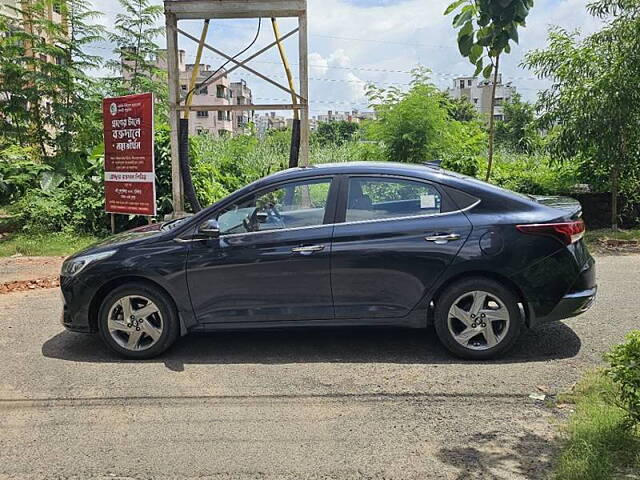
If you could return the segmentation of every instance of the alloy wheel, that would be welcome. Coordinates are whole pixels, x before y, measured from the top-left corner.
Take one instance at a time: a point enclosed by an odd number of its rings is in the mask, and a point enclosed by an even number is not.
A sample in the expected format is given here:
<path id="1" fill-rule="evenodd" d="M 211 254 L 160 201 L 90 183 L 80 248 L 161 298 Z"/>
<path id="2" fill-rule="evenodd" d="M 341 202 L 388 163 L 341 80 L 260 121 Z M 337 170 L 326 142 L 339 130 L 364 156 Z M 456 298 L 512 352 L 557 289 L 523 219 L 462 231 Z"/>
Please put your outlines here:
<path id="1" fill-rule="evenodd" d="M 130 295 L 122 297 L 113 303 L 108 314 L 108 330 L 110 335 L 121 347 L 131 351 L 140 351 L 148 349 L 158 342 L 162 334 L 164 325 L 162 314 L 156 304 L 146 297 L 137 295 Z"/>
<path id="2" fill-rule="evenodd" d="M 463 294 L 454 301 L 448 313 L 447 324 L 449 330 L 456 342 L 466 348 L 479 351 L 491 349 L 499 344 L 506 336 L 510 326 L 510 314 L 505 304 L 497 295 L 482 291 L 473 291 Z"/>

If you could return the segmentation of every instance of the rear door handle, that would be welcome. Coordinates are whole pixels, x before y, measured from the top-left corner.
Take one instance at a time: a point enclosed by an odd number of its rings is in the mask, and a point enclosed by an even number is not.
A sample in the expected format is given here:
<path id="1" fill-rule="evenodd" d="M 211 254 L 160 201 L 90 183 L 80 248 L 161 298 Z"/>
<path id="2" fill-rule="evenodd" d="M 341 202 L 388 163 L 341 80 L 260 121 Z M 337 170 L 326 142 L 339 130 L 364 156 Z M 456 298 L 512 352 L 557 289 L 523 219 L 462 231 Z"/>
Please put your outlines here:
<path id="1" fill-rule="evenodd" d="M 294 253 L 298 253 L 304 255 L 308 255 L 312 254 L 316 252 L 322 251 L 326 248 L 325 247 L 324 245 L 314 245 L 310 246 L 306 246 L 296 247 L 291 250 Z"/>
<path id="2" fill-rule="evenodd" d="M 436 235 L 425 237 L 425 240 L 429 242 L 433 242 L 436 244 L 446 244 L 451 241 L 455 241 L 460 239 L 461 237 L 459 234 L 454 233 L 450 234 L 446 234 Z"/>

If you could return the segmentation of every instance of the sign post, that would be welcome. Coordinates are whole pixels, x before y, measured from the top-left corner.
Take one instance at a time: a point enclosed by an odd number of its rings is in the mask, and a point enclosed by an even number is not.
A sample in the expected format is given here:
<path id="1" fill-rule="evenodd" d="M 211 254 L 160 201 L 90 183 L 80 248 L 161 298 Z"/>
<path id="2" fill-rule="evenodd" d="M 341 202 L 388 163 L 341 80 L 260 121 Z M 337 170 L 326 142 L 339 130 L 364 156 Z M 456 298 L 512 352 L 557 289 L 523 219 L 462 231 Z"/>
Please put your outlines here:
<path id="1" fill-rule="evenodd" d="M 154 106 L 153 93 L 142 94 L 103 99 L 103 108 L 105 151 L 105 198 L 106 212 L 112 214 L 143 215 L 151 217 L 156 215 L 156 198 L 154 152 Z M 112 229 L 114 224 L 112 217 Z"/>

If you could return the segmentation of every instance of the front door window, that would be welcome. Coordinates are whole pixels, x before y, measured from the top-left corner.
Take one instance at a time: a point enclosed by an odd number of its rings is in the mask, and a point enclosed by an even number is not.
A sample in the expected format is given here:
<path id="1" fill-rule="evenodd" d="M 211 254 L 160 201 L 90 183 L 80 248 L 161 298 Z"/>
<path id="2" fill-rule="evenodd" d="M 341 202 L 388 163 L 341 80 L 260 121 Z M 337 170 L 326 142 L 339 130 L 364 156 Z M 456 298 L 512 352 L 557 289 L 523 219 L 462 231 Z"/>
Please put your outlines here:
<path id="1" fill-rule="evenodd" d="M 309 181 L 288 183 L 274 190 L 262 193 L 233 205 L 221 213 L 218 218 L 221 234 L 234 234 L 317 226 L 322 225 L 324 221 L 331 179 L 319 179 Z"/>

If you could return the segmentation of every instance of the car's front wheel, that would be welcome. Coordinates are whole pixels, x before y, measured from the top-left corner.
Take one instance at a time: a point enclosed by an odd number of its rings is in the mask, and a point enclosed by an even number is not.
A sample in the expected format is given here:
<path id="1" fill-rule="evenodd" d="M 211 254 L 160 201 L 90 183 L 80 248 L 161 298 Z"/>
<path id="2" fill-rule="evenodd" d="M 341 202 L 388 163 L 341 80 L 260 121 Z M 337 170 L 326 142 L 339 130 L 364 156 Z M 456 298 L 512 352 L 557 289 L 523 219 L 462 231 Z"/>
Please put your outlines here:
<path id="1" fill-rule="evenodd" d="M 144 359 L 156 356 L 168 349 L 177 339 L 179 331 L 178 318 L 172 303 L 161 290 L 151 285 L 130 283 L 118 287 L 107 296 L 102 303 L 99 313 L 99 329 L 101 337 L 110 348 L 122 356 L 134 359 Z"/>
<path id="2" fill-rule="evenodd" d="M 436 302 L 435 315 L 435 327 L 439 338 L 446 348 L 459 357 L 475 360 L 489 359 L 501 355 L 511 348 L 518 339 L 523 322 L 517 298 L 512 291 L 494 280 L 483 278 L 472 278 L 459 282 L 446 289 Z"/>

